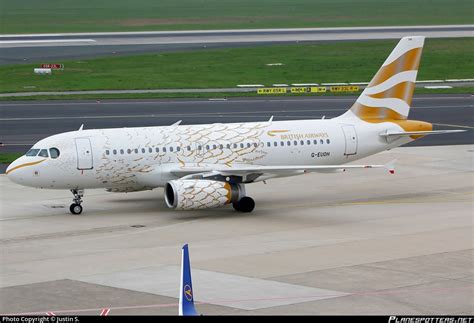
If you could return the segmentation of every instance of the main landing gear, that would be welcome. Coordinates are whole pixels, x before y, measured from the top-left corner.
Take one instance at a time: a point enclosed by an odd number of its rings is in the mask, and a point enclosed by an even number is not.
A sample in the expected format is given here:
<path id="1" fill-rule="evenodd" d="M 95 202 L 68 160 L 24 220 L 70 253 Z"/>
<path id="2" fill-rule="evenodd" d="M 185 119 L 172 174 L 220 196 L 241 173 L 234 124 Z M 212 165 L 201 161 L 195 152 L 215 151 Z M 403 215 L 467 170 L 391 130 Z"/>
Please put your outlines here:
<path id="1" fill-rule="evenodd" d="M 255 207 L 255 202 L 252 198 L 245 196 L 246 197 L 242 197 L 238 202 L 234 202 L 233 205 L 234 209 L 237 211 L 245 213 L 249 213 L 253 211 Z"/>
<path id="2" fill-rule="evenodd" d="M 71 204 L 69 209 L 72 214 L 77 215 L 81 214 L 83 209 L 81 205 L 82 201 L 83 202 L 82 198 L 84 195 L 84 191 L 82 190 L 71 189 L 71 191 L 74 196 L 73 200 L 73 204 Z"/>

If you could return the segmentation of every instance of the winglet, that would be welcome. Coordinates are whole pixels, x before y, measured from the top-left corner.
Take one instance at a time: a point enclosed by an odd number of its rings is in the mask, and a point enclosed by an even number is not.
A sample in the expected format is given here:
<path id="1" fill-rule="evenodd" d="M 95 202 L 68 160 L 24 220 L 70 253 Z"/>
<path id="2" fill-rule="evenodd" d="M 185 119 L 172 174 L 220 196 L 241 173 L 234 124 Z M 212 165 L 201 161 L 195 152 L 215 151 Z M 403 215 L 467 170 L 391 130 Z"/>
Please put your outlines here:
<path id="1" fill-rule="evenodd" d="M 194 303 L 194 296 L 192 287 L 191 270 L 189 258 L 188 244 L 185 244 L 182 249 L 181 275 L 180 291 L 179 302 L 179 316 L 194 316 L 199 314 L 195 311 Z"/>
<path id="2" fill-rule="evenodd" d="M 390 174 L 394 174 L 395 172 L 395 164 L 396 160 L 395 159 L 384 165 L 384 166 L 389 172 Z"/>
<path id="3" fill-rule="evenodd" d="M 84 126 L 84 124 L 81 124 L 80 129 L 79 127 L 78 131 L 82 131 Z"/>
<path id="4" fill-rule="evenodd" d="M 274 116 L 272 115 L 268 121 L 270 124 L 273 120 Z"/>

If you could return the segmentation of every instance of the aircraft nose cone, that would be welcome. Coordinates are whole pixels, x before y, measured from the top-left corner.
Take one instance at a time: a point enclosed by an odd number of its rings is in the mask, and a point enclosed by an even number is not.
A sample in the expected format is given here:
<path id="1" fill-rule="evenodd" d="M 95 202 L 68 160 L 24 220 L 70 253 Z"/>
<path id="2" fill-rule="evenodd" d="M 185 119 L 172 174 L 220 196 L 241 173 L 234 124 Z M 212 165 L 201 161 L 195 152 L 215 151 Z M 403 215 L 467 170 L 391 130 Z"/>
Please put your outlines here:
<path id="1" fill-rule="evenodd" d="M 17 159 L 8 166 L 6 170 L 6 174 L 9 179 L 14 182 L 17 183 L 19 182 L 19 176 L 20 170 L 18 170 L 19 167 L 17 166 L 21 165 L 21 162 L 19 161 L 21 157 L 18 159 Z"/>

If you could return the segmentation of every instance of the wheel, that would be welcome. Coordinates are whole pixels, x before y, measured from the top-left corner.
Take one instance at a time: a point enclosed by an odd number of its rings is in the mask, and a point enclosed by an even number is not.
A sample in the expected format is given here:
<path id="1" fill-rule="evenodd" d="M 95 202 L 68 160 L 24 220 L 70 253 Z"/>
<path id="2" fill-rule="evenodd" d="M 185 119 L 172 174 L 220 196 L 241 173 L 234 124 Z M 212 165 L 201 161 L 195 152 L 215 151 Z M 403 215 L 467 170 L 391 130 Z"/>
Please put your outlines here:
<path id="1" fill-rule="evenodd" d="M 252 198 L 248 197 L 242 197 L 238 202 L 234 203 L 233 204 L 234 209 L 237 211 L 243 212 L 244 213 L 248 213 L 253 211 L 255 207 L 255 202 Z"/>
<path id="2" fill-rule="evenodd" d="M 81 214 L 83 209 L 81 205 L 80 204 L 76 204 L 74 203 L 70 205 L 70 211 L 71 213 L 76 215 Z"/>

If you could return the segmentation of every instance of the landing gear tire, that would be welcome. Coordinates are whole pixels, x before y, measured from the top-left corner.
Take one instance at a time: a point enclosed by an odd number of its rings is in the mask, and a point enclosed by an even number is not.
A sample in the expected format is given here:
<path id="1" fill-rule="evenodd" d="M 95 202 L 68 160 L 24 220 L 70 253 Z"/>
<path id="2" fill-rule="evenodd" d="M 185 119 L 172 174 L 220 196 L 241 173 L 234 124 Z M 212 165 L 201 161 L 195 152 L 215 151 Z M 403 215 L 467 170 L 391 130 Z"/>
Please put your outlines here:
<path id="1" fill-rule="evenodd" d="M 81 214 L 83 209 L 81 205 L 80 204 L 76 204 L 74 203 L 70 205 L 70 212 L 73 214 L 77 215 Z"/>
<path id="2" fill-rule="evenodd" d="M 233 205 L 234 209 L 237 211 L 245 213 L 249 213 L 253 211 L 255 207 L 255 202 L 252 198 L 248 197 L 242 197 L 238 202 L 234 202 Z"/>
<path id="3" fill-rule="evenodd" d="M 84 196 L 84 192 L 83 190 L 75 189 L 71 189 L 72 194 L 74 195 L 73 202 L 70 206 L 70 212 L 75 215 L 77 215 L 81 214 L 83 209 L 81 205 L 82 201 L 82 197 Z"/>

